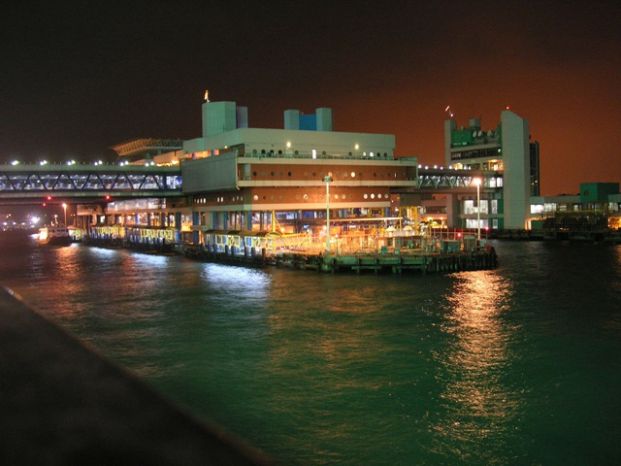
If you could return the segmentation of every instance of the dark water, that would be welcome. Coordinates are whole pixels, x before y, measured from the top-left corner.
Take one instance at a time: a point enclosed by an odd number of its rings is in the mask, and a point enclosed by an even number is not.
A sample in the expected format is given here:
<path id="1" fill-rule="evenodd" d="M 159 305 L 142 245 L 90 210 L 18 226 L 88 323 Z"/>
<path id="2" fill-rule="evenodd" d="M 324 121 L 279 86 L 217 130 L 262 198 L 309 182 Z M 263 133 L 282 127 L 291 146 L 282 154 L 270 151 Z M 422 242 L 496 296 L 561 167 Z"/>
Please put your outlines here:
<path id="1" fill-rule="evenodd" d="M 440 276 L 325 275 L 281 270 L 262 271 L 193 262 L 177 257 L 160 257 L 78 246 L 54 249 L 1 245 L 0 282 L 9 285 L 47 315 L 200 416 L 217 421 L 287 464 L 568 464 L 597 465 L 621 463 L 621 246 L 526 243 L 497 243 L 502 265 L 496 270 Z"/>

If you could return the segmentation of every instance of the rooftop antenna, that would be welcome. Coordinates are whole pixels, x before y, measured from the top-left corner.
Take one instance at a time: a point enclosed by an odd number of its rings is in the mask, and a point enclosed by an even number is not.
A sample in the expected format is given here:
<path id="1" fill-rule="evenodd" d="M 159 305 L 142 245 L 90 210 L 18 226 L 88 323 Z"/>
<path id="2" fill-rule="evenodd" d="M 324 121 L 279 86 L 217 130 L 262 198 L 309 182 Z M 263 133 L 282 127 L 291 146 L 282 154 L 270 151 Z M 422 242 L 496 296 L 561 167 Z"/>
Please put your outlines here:
<path id="1" fill-rule="evenodd" d="M 209 91 L 206 89 L 204 93 L 204 100 L 205 102 L 209 102 Z"/>

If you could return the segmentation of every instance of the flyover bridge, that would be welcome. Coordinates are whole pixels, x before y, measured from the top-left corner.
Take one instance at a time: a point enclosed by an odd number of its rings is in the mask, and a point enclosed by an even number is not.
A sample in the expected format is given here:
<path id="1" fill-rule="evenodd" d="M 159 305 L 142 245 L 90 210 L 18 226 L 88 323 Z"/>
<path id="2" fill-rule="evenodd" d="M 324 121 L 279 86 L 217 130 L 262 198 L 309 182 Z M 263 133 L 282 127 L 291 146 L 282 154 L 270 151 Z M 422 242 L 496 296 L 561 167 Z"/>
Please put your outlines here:
<path id="1" fill-rule="evenodd" d="M 88 199 L 112 196 L 116 198 L 167 197 L 182 196 L 181 171 L 179 167 L 140 166 L 128 165 L 122 166 L 112 165 L 51 165 L 0 165 L 0 202 L 37 200 L 49 196 L 54 197 Z"/>
<path id="2" fill-rule="evenodd" d="M 475 179 L 481 179 L 480 189 L 484 190 L 491 190 L 503 188 L 503 176 L 502 172 L 492 171 L 485 171 L 457 169 L 439 167 L 429 168 L 418 168 L 416 187 L 404 190 L 409 192 L 439 194 L 446 193 L 472 193 L 476 188 Z M 392 191 L 402 191 L 402 189 L 395 189 Z"/>
<path id="3" fill-rule="evenodd" d="M 181 172 L 180 167 L 141 166 L 131 165 L 53 165 L 0 165 L 0 203 L 8 204 L 38 201 L 47 197 L 81 200 L 102 199 L 108 196 L 116 198 L 171 197 L 183 196 Z M 470 193 L 476 188 L 474 181 L 477 177 L 482 180 L 481 189 L 490 190 L 503 187 L 502 173 L 424 167 L 417 170 L 416 186 L 405 188 L 393 188 L 394 192 L 437 194 L 446 193 Z"/>

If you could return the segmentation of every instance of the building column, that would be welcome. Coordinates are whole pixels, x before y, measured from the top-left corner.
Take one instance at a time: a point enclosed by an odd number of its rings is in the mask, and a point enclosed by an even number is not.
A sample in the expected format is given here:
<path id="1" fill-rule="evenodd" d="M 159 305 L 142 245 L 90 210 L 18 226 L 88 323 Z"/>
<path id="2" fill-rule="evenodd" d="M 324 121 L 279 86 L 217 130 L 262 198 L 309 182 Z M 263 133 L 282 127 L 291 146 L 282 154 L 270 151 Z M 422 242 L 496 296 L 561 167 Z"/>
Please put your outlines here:
<path id="1" fill-rule="evenodd" d="M 196 211 L 192 211 L 192 221 L 193 227 L 196 227 L 200 226 L 200 212 Z M 199 232 L 197 229 L 193 228 L 192 241 L 193 245 L 198 245 L 199 243 Z"/>
<path id="2" fill-rule="evenodd" d="M 459 227 L 459 216 L 460 210 L 459 206 L 460 202 L 457 194 L 447 194 L 446 208 L 447 220 L 447 228 L 455 228 Z"/>

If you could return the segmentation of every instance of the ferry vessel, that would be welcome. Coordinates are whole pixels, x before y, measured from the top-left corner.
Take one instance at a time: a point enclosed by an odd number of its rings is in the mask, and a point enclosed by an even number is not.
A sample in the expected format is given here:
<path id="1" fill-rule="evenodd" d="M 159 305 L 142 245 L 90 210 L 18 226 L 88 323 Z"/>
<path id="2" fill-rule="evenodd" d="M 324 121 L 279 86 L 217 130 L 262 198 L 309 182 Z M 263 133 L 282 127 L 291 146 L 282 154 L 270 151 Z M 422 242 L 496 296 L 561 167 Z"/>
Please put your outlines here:
<path id="1" fill-rule="evenodd" d="M 68 228 L 66 227 L 55 226 L 55 227 L 49 226 L 40 228 L 39 233 L 36 238 L 39 245 L 69 245 L 72 241 Z"/>

